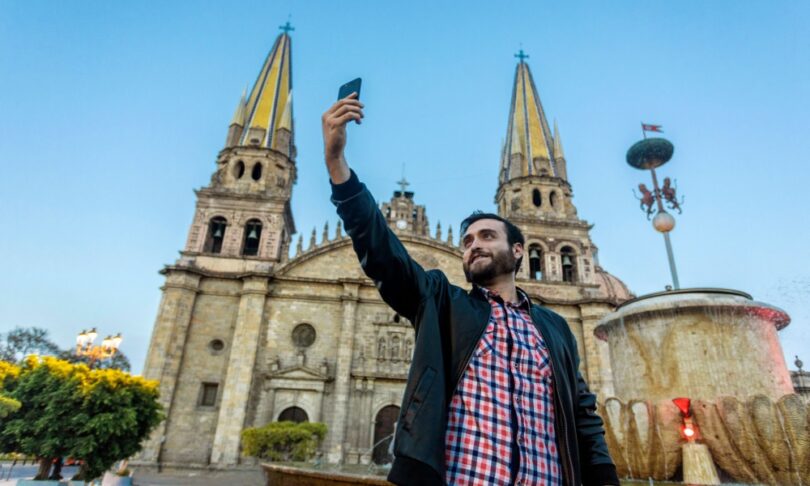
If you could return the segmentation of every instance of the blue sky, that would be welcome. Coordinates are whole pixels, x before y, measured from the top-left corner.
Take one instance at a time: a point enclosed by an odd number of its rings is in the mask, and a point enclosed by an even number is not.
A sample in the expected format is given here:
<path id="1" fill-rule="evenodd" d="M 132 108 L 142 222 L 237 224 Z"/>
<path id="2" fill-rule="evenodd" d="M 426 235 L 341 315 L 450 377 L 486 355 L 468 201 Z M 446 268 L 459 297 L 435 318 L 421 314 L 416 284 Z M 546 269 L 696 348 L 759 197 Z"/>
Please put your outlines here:
<path id="1" fill-rule="evenodd" d="M 192 189 L 207 185 L 242 88 L 253 80 L 287 16 L 292 21 L 296 137 L 299 177 L 291 202 L 297 226 L 307 242 L 311 228 L 336 221 L 322 160 L 319 119 L 344 81 L 362 75 L 366 122 L 350 129 L 347 158 L 378 199 L 388 199 L 404 168 L 418 203 L 426 205 L 431 223 L 454 226 L 473 209 L 493 209 L 501 140 L 505 135 L 516 50 L 524 48 L 548 117 L 558 120 L 579 215 L 595 225 L 592 234 L 603 267 L 626 282 L 638 294 L 661 290 L 670 282 L 663 241 L 646 220 L 630 190 L 650 177 L 623 162 L 626 149 L 640 138 L 639 121 L 660 123 L 677 150 L 660 175 L 674 178 L 687 200 L 672 237 L 682 287 L 734 287 L 788 311 L 794 322 L 779 334 L 791 369 L 795 353 L 810 361 L 810 231 L 804 222 L 810 141 L 810 3 L 718 1 L 646 2 L 326 2 L 43 2 L 8 1 L 0 3 L 0 164 L 0 203 L 5 214 L 0 248 L 6 270 L 0 282 L 0 333 L 19 325 L 45 327 L 62 346 L 71 345 L 79 329 L 96 326 L 101 334 L 121 332 L 135 372 L 141 371 L 160 296 L 160 267 L 175 260 L 184 244 L 195 201 Z"/>

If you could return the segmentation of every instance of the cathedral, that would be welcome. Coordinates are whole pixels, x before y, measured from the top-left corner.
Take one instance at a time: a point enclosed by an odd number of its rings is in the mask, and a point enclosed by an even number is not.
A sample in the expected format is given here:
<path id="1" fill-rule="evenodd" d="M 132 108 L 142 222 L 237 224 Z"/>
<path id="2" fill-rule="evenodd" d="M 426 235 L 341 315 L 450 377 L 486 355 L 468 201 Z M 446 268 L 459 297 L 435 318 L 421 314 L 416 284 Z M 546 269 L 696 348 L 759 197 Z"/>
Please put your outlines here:
<path id="1" fill-rule="evenodd" d="M 196 191 L 196 208 L 180 258 L 162 270 L 165 282 L 144 369 L 145 378 L 158 380 L 166 418 L 146 443 L 136 462 L 149 465 L 230 467 L 245 461 L 240 452 L 241 430 L 281 420 L 324 422 L 329 429 L 322 447 L 324 461 L 361 464 L 386 461 L 387 442 L 398 417 L 414 344 L 413 327 L 381 300 L 373 283 L 362 272 L 350 241 L 339 226 L 310 236 L 307 246 L 299 235 L 292 250 L 296 228 L 291 203 L 297 172 L 292 90 L 292 39 L 287 29 L 275 41 L 251 90 L 243 95 L 235 111 L 209 184 Z M 535 300 L 565 317 L 578 341 L 583 375 L 600 397 L 613 394 L 608 351 L 592 332 L 600 318 L 633 296 L 621 281 L 601 268 L 589 232 L 591 225 L 577 215 L 562 142 L 556 123 L 551 131 L 525 56 L 521 50 L 515 70 L 505 141 L 498 164 L 493 152 L 493 176 L 497 169 L 499 183 L 495 198 L 498 213 L 520 227 L 526 238 L 526 257 L 518 275 L 518 284 Z M 413 257 L 426 269 L 440 268 L 454 284 L 467 288 L 462 269 L 462 254 L 451 228 L 430 230 L 427 211 L 403 180 L 401 188 L 379 205 L 390 225 Z M 322 165 L 321 159 L 301 162 Z"/>

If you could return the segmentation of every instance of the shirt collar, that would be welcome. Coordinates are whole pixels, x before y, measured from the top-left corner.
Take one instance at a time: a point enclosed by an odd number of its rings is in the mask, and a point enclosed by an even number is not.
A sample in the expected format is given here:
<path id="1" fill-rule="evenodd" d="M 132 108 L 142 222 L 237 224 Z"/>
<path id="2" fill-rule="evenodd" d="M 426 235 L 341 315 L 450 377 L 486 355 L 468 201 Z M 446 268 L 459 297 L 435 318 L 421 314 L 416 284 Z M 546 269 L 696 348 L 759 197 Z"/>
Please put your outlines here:
<path id="1" fill-rule="evenodd" d="M 507 304 L 514 307 L 530 310 L 531 306 L 531 301 L 527 293 L 518 287 L 516 289 L 518 298 L 518 302 L 516 304 L 509 302 Z M 494 300 L 498 302 L 504 302 L 501 296 L 495 290 L 491 290 L 481 286 L 474 284 L 474 288 L 478 288 L 487 300 Z"/>

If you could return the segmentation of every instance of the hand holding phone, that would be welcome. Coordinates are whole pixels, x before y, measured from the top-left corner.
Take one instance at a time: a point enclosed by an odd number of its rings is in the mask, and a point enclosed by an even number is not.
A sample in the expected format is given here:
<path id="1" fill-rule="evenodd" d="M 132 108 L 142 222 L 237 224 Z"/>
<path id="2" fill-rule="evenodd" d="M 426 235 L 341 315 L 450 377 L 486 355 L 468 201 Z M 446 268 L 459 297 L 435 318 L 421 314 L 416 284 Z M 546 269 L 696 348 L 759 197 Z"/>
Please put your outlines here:
<path id="1" fill-rule="evenodd" d="M 358 125 L 363 117 L 363 105 L 359 100 L 359 95 L 361 79 L 357 78 L 341 86 L 339 93 L 339 99 L 322 115 L 322 124 L 324 143 L 324 153 L 326 165 L 332 182 L 336 184 L 342 183 L 349 179 L 350 170 L 343 154 L 346 143 L 346 124 L 353 119 Z"/>

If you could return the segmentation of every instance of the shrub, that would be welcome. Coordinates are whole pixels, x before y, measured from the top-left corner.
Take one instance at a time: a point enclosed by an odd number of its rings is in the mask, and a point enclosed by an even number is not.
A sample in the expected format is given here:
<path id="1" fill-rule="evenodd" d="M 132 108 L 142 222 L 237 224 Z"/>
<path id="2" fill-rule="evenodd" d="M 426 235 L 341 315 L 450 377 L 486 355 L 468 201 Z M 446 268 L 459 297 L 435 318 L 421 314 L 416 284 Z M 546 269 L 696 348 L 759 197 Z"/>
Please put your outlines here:
<path id="1" fill-rule="evenodd" d="M 272 422 L 262 427 L 245 429 L 242 433 L 243 452 L 245 455 L 273 461 L 306 461 L 313 458 L 328 430 L 324 423 L 305 422 L 299 423 L 285 421 L 283 422 Z"/>

